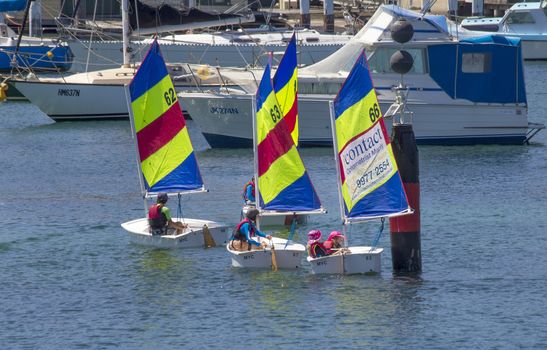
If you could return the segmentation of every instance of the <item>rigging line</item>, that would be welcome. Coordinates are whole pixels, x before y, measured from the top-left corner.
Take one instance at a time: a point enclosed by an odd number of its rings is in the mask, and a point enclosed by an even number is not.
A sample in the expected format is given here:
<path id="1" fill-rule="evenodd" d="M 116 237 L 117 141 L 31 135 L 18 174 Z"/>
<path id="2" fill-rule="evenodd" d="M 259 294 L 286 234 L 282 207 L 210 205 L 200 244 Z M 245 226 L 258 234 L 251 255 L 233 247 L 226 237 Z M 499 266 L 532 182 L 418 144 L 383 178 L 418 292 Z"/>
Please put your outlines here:
<path id="1" fill-rule="evenodd" d="M 15 66 L 16 61 L 20 46 L 23 34 L 30 10 L 31 0 L 27 0 L 24 15 L 19 34 L 17 40 L 16 48 L 13 54 L 12 59 L 12 65 L 13 63 L 12 70 L 12 74 L 13 72 L 13 66 Z"/>
<path id="2" fill-rule="evenodd" d="M 178 199 L 177 216 L 178 219 L 182 220 L 183 224 L 184 223 L 184 219 L 183 217 L 181 201 L 182 201 L 182 196 L 180 192 L 177 195 Z"/>
<path id="3" fill-rule="evenodd" d="M 379 241 L 381 236 L 384 229 L 385 219 L 383 216 L 381 219 L 381 224 L 380 228 L 371 245 L 371 247 L 370 251 L 374 250 L 376 247 Z"/>
<path id="4" fill-rule="evenodd" d="M 90 59 L 91 50 L 91 46 L 93 41 L 93 37 L 95 32 L 93 29 L 90 36 L 89 44 L 89 48 L 87 53 L 87 57 L 85 67 L 85 72 L 88 72 Z M 93 23 L 95 23 L 97 10 L 98 1 L 95 1 L 94 11 L 93 18 Z"/>
<path id="5" fill-rule="evenodd" d="M 285 244 L 284 249 L 286 249 L 289 242 L 290 241 L 292 240 L 295 232 L 297 220 L 297 216 L 294 212 L 293 215 L 293 216 L 290 230 L 288 238 Z"/>
<path id="6" fill-rule="evenodd" d="M 134 0 L 134 12 L 136 20 L 137 30 L 137 40 L 141 40 L 140 30 L 140 26 L 138 8 L 138 0 Z"/>

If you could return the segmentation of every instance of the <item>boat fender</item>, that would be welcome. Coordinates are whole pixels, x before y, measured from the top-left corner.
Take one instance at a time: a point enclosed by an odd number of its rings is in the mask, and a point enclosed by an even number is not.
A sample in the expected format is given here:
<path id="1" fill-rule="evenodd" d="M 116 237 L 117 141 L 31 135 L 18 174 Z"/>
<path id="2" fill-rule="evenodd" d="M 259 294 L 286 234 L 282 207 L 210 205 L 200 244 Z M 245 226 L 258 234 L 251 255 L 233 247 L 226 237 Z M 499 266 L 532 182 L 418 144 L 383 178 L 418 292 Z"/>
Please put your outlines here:
<path id="1" fill-rule="evenodd" d="M 6 99 L 7 97 L 7 93 L 6 93 L 8 89 L 8 85 L 7 84 L 3 82 L 4 83 L 0 83 L 0 101 L 2 101 Z"/>

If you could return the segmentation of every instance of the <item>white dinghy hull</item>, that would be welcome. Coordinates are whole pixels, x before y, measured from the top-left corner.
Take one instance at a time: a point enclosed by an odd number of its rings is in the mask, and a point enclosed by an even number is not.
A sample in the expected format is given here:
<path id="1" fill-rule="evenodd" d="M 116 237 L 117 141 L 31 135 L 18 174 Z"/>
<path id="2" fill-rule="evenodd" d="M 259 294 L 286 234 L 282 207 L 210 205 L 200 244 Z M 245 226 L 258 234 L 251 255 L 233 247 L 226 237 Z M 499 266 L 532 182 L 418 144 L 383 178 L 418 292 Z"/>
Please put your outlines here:
<path id="1" fill-rule="evenodd" d="M 313 274 L 377 274 L 381 272 L 381 255 L 384 249 L 364 246 L 358 246 L 356 247 L 349 247 L 350 253 L 314 258 L 308 256 L 307 260 L 311 265 Z"/>
<path id="2" fill-rule="evenodd" d="M 278 269 L 296 269 L 300 267 L 305 250 L 305 246 L 291 241 L 285 249 L 285 245 L 287 240 L 275 237 L 273 237 L 276 261 Z M 235 251 L 230 248 L 230 242 L 226 246 L 226 247 L 231 256 L 232 264 L 233 267 L 242 268 L 272 268 L 272 250 L 268 247 L 263 250 L 241 251 Z M 265 241 L 269 243 L 269 240 L 261 238 L 257 241 L 261 242 Z"/>
<path id="3" fill-rule="evenodd" d="M 206 225 L 216 246 L 221 246 L 227 243 L 229 236 L 229 231 L 227 226 L 223 224 L 208 220 L 190 219 L 185 218 L 175 219 L 175 221 L 180 221 L 185 223 L 189 226 L 181 234 L 167 235 L 152 235 L 149 231 L 148 219 L 142 218 L 120 224 L 128 232 L 131 242 L 143 245 L 161 248 L 197 248 L 206 246 L 204 232 L 204 228 Z"/>

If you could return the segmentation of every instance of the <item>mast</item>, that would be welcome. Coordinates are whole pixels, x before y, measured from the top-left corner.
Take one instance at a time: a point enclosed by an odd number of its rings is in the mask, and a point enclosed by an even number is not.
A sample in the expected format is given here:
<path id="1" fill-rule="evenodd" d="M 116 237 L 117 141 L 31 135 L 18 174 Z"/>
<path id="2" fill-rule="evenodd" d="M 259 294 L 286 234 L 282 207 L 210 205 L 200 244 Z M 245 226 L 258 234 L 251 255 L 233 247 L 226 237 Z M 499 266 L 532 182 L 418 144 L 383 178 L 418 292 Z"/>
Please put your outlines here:
<path id="1" fill-rule="evenodd" d="M 254 167 L 255 189 L 255 202 L 256 207 L 260 212 L 260 195 L 258 183 L 259 183 L 258 172 L 258 154 L 257 131 L 256 118 L 257 94 L 254 94 L 252 98 L 252 116 L 253 138 L 253 153 Z"/>
<path id="2" fill-rule="evenodd" d="M 122 68 L 128 68 L 130 60 L 129 47 L 129 0 L 122 0 L 121 4 L 122 20 L 123 47 L 123 63 Z"/>
<path id="3" fill-rule="evenodd" d="M 146 192 L 141 172 L 141 167 L 140 160 L 138 152 L 138 145 L 136 135 L 136 131 L 133 112 L 131 105 L 131 100 L 130 96 L 129 85 L 125 84 L 124 88 L 129 116 L 131 128 L 131 133 L 134 145 L 137 168 L 137 173 L 141 189 L 141 194 L 143 198 L 144 206 L 145 213 L 147 213 L 148 207 L 147 208 Z"/>
<path id="4" fill-rule="evenodd" d="M 342 192 L 341 173 L 339 157 L 338 151 L 338 147 L 336 133 L 335 120 L 334 101 L 329 101 L 329 109 L 331 118 L 331 128 L 334 154 L 336 166 L 337 176 L 337 185 L 339 201 L 341 219 L 344 227 L 347 219 L 345 215 Z"/>

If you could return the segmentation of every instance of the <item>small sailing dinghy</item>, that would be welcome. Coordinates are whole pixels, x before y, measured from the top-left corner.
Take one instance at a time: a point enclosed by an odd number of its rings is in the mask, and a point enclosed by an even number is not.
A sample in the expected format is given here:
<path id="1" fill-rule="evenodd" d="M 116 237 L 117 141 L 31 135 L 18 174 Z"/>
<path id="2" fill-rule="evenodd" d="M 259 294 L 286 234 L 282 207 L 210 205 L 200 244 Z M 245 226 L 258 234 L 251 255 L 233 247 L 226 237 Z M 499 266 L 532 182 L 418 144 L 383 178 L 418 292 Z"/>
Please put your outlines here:
<path id="1" fill-rule="evenodd" d="M 257 94 L 253 101 L 253 115 L 255 176 L 257 180 L 255 187 L 257 202 L 256 206 L 260 213 L 257 221 L 260 226 L 261 218 L 270 215 L 303 215 L 325 213 L 302 161 L 285 120 L 282 116 L 272 85 L 270 77 L 270 64 L 265 69 Z M 227 244 L 227 249 L 230 253 L 233 267 L 262 268 L 299 268 L 305 251 L 305 246 L 292 241 L 290 234 L 288 240 L 274 237 L 264 250 L 239 251 L 232 249 L 231 244 Z M 264 242 L 265 238 L 258 238 L 259 243 Z M 294 233 L 294 224 L 290 233 Z"/>
<path id="2" fill-rule="evenodd" d="M 274 93 L 278 103 L 279 111 L 290 134 L 295 145 L 298 146 L 298 102 L 297 93 L 298 87 L 297 74 L 298 76 L 296 37 L 294 33 L 285 51 L 272 80 Z M 260 216 L 260 226 L 290 226 L 295 218 L 298 224 L 303 224 L 307 223 L 308 215 L 296 215 L 279 213 L 279 215 Z M 243 206 L 241 218 L 243 218 L 249 210 L 256 209 L 255 203 L 248 203 Z"/>
<path id="3" fill-rule="evenodd" d="M 340 207 L 344 233 L 347 225 L 364 221 L 409 214 L 414 211 L 409 207 L 406 195 L 398 169 L 370 75 L 365 54 L 362 52 L 334 101 L 331 104 L 331 121 L 337 172 Z M 381 269 L 381 258 L 382 248 L 377 248 L 374 243 L 373 246 L 350 246 L 343 253 L 317 257 L 307 256 L 307 261 L 311 263 L 313 274 L 340 274 L 379 273 Z"/>
<path id="4" fill-rule="evenodd" d="M 146 212 L 147 208 L 147 198 L 155 198 L 161 191 L 171 196 L 178 196 L 180 208 L 180 199 L 183 194 L 206 192 L 185 122 L 171 79 L 168 74 L 158 43 L 154 41 L 140 67 L 130 84 L 125 86 L 128 106 L 135 143 L 141 188 Z M 166 248 L 176 247 L 183 248 L 222 245 L 227 241 L 228 230 L 226 226 L 214 221 L 176 217 L 172 221 L 180 221 L 188 226 L 183 230 L 173 230 L 171 234 L 152 234 L 147 217 L 126 222 L 121 225 L 129 234 L 131 240 L 137 243 Z"/>

